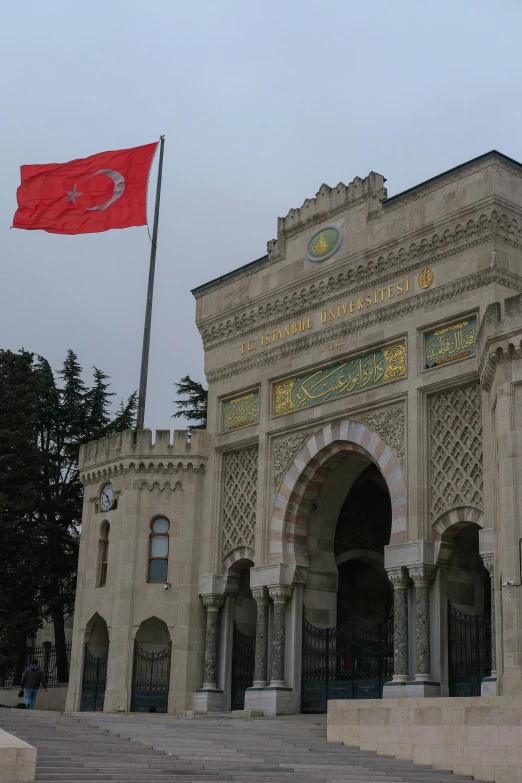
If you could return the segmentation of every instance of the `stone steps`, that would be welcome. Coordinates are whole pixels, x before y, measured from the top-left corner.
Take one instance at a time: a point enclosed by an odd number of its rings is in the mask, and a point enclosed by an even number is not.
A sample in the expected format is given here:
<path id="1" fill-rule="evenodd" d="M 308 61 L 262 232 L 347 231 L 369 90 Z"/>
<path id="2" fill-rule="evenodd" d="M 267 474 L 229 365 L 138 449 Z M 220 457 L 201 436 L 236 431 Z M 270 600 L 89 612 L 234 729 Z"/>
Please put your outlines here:
<path id="1" fill-rule="evenodd" d="M 149 715 L 114 715 L 99 713 L 62 714 L 39 711 L 23 711 L 0 709 L 0 727 L 37 747 L 38 751 L 36 780 L 48 783 L 99 783 L 104 780 L 119 783 L 291 783 L 459 783 L 469 778 L 396 759 L 326 741 L 326 724 L 323 716 L 294 716 L 283 718 L 238 719 Z"/>

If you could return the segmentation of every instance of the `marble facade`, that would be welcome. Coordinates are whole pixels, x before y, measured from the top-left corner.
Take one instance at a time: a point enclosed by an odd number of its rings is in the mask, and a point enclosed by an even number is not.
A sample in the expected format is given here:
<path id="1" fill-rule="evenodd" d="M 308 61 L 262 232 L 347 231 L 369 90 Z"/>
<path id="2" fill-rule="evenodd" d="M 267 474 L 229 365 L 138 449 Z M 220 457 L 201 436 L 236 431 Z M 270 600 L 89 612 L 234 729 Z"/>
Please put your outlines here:
<path id="1" fill-rule="evenodd" d="M 109 652 L 104 710 L 130 709 L 133 684 L 133 646 L 138 628 L 149 617 L 165 623 L 172 644 L 168 710 L 229 711 L 238 692 L 234 645 L 251 641 L 251 675 L 244 691 L 244 709 L 276 714 L 300 711 L 303 673 L 303 618 L 318 629 L 335 628 L 351 609 L 393 622 L 393 675 L 382 688 L 383 698 L 449 696 L 452 686 L 447 614 L 488 617 L 491 660 L 481 686 L 483 694 L 522 694 L 521 490 L 522 454 L 522 165 L 493 151 L 389 199 L 382 176 L 375 173 L 332 188 L 322 185 L 316 196 L 278 220 L 277 238 L 268 243 L 268 255 L 195 289 L 197 327 L 202 337 L 209 390 L 207 431 L 175 434 L 173 443 L 166 431 L 126 433 L 83 447 L 79 462 L 85 495 L 68 709 L 80 708 L 83 648 L 95 616 L 106 621 Z M 161 516 L 169 520 L 168 588 L 146 579 L 152 520 Z M 107 584 L 99 586 L 100 525 L 109 520 L 111 537 Z M 110 480 L 117 495 L 117 506 L 104 513 L 100 505 L 101 491 Z M 370 507 L 378 493 L 390 511 L 385 524 Z M 348 519 L 342 537 L 337 530 L 340 518 Z M 357 666 L 348 655 L 340 668 Z M 388 578 L 387 593 L 375 574 Z"/>

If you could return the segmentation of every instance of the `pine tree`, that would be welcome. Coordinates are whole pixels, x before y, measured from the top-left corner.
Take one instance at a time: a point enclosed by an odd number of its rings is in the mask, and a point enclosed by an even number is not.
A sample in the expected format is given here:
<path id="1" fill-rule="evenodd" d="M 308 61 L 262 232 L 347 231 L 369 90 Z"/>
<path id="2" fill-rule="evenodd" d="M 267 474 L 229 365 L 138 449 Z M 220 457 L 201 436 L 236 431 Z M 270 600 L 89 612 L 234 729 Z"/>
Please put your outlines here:
<path id="1" fill-rule="evenodd" d="M 40 544 L 37 526 L 38 487 L 40 472 L 40 456 L 37 444 L 38 406 L 38 390 L 33 367 L 33 355 L 25 351 L 15 352 L 0 350 L 0 674 L 4 674 L 7 660 L 15 653 L 25 649 L 26 637 L 33 635 L 41 624 L 41 600 L 38 582 L 38 551 Z"/>
<path id="2" fill-rule="evenodd" d="M 130 429 L 134 429 L 136 421 L 136 415 L 138 394 L 136 390 L 129 398 L 126 404 L 121 400 L 120 406 L 117 411 L 115 417 L 110 426 L 111 432 L 121 432 Z"/>
<path id="3" fill-rule="evenodd" d="M 190 429 L 205 429 L 207 421 L 208 392 L 203 385 L 198 382 L 191 379 L 188 374 L 180 379 L 175 385 L 177 393 L 188 398 L 174 401 L 179 410 L 171 416 L 178 418 L 181 417 L 185 418 L 190 422 L 196 422 L 190 425 Z"/>

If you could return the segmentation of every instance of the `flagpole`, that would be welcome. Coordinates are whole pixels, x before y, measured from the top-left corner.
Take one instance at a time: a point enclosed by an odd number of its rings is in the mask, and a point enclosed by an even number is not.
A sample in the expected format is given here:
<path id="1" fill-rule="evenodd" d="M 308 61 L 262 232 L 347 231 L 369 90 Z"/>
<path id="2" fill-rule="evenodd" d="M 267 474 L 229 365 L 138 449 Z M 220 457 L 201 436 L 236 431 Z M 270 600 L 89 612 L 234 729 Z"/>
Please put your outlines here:
<path id="1" fill-rule="evenodd" d="M 143 429 L 144 423 L 148 369 L 153 292 L 158 230 L 161 188 L 164 145 L 164 135 L 160 135 L 160 151 L 153 227 L 146 306 L 143 341 L 137 415 L 136 430 Z"/>

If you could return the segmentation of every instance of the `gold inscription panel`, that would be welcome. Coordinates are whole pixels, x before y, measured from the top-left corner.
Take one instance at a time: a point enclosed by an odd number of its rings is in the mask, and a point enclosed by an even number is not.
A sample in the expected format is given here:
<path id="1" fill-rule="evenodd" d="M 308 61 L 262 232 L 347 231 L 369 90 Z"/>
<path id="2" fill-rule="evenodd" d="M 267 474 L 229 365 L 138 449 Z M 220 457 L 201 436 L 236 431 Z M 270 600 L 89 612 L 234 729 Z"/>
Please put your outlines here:
<path id="1" fill-rule="evenodd" d="M 255 391 L 234 399 L 224 401 L 222 409 L 222 432 L 228 432 L 238 428 L 259 422 L 259 390 Z"/>
<path id="2" fill-rule="evenodd" d="M 407 371 L 405 342 L 400 342 L 356 358 L 334 364 L 320 370 L 283 381 L 274 385 L 274 413 L 278 415 L 332 400 L 353 393 L 382 385 L 406 376 Z"/>
<path id="3" fill-rule="evenodd" d="M 429 369 L 459 359 L 476 354 L 477 328 L 477 320 L 474 316 L 467 319 L 443 328 L 425 334 L 425 368 Z"/>

